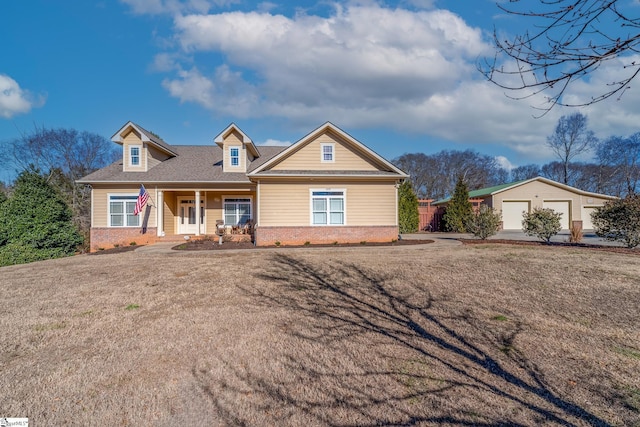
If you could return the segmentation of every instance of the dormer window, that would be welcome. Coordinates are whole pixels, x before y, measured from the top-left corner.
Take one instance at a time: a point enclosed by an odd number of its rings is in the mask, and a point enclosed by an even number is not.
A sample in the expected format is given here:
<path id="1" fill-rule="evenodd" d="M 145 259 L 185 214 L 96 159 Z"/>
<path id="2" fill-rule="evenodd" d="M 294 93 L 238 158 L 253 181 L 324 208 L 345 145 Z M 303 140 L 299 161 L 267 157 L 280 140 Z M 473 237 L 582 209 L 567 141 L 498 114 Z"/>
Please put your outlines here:
<path id="1" fill-rule="evenodd" d="M 230 150 L 230 165 L 233 166 L 239 166 L 240 164 L 240 157 L 239 148 L 235 147 L 231 147 Z"/>
<path id="2" fill-rule="evenodd" d="M 334 144 L 321 144 L 321 162 L 324 162 L 329 163 L 334 162 Z"/>
<path id="3" fill-rule="evenodd" d="M 130 153 L 129 151 L 130 166 L 140 166 L 140 155 L 141 147 L 139 146 L 130 146 L 129 149 Z"/>

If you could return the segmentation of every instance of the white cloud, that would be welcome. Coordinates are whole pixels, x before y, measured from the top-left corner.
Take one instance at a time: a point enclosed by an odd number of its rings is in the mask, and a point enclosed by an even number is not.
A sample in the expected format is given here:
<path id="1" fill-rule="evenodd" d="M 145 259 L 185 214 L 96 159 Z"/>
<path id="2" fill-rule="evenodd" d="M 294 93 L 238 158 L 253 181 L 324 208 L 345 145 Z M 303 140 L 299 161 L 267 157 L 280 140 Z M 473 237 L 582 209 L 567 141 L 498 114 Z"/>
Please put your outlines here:
<path id="1" fill-rule="evenodd" d="M 282 141 L 274 139 L 268 139 L 262 143 L 257 144 L 257 145 L 262 146 L 288 146 L 292 144 L 290 141 Z"/>
<path id="2" fill-rule="evenodd" d="M 480 29 L 471 27 L 457 15 L 445 10 L 432 9 L 432 1 L 408 0 L 405 4 L 422 7 L 428 10 L 391 9 L 374 2 L 336 4 L 334 12 L 326 17 L 299 13 L 291 17 L 270 13 L 274 5 L 265 3 L 260 12 L 241 12 L 177 14 L 174 18 L 175 41 L 181 50 L 156 56 L 156 67 L 175 74 L 162 83 L 170 94 L 184 102 L 194 102 L 217 113 L 243 118 L 273 117 L 284 118 L 292 125 L 307 129 L 328 120 L 347 128 L 387 128 L 459 142 L 501 144 L 535 161 L 545 161 L 553 157 L 544 144 L 560 116 L 574 110 L 556 108 L 540 119 L 533 118 L 541 113 L 530 106 L 544 106 L 544 95 L 518 101 L 508 98 L 500 88 L 484 80 L 476 68 L 477 58 L 493 55 L 493 46 Z M 640 105 L 640 95 L 628 93 L 618 104 L 604 103 L 584 110 L 591 118 L 590 125 L 598 132 L 628 129 L 640 120 L 632 105 Z M 575 85 L 567 96 L 586 96 L 593 82 Z"/>
<path id="3" fill-rule="evenodd" d="M 195 102 L 207 108 L 213 108 L 214 104 L 212 93 L 214 86 L 213 82 L 200 74 L 196 68 L 188 71 L 182 70 L 179 73 L 179 79 L 175 80 L 164 79 L 162 83 L 163 87 L 168 90 L 171 95 L 180 99 L 181 102 Z"/>
<path id="4" fill-rule="evenodd" d="M 8 75 L 0 74 L 0 117 L 10 118 L 17 114 L 29 112 L 32 108 L 41 106 L 45 101 L 43 97 L 33 97 L 28 91 L 21 89 L 18 83 Z"/>
<path id="5" fill-rule="evenodd" d="M 240 0 L 119 0 L 123 3 L 128 5 L 134 14 L 168 14 L 191 13 L 208 13 L 214 7 L 225 7 L 240 2 Z"/>
<path id="6" fill-rule="evenodd" d="M 508 171 L 510 171 L 516 167 L 516 166 L 511 163 L 505 156 L 496 156 L 495 159 L 499 166 L 504 169 Z"/>

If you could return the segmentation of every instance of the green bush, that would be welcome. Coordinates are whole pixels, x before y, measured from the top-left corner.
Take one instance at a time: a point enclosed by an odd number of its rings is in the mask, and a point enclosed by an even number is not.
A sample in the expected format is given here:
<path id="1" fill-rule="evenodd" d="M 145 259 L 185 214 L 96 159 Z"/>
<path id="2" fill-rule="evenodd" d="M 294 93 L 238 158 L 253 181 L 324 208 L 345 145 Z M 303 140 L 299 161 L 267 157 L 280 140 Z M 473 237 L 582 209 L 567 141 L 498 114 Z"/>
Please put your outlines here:
<path id="1" fill-rule="evenodd" d="M 0 265 L 8 265 L 58 257 L 75 254 L 77 248 L 82 242 L 82 238 L 73 224 L 71 211 L 62 198 L 37 171 L 25 171 L 20 174 L 16 180 L 14 190 L 10 198 L 0 204 Z M 11 250 L 15 251 L 15 255 L 9 254 Z"/>
<path id="2" fill-rule="evenodd" d="M 524 213 L 522 223 L 524 233 L 531 236 L 535 236 L 549 244 L 551 237 L 557 234 L 561 229 L 561 225 L 560 220 L 563 213 L 556 213 L 553 209 L 545 208 L 534 208 L 531 213 Z"/>
<path id="3" fill-rule="evenodd" d="M 419 222 L 418 199 L 412 187 L 411 181 L 406 180 L 399 186 L 398 193 L 398 210 L 399 232 L 402 233 L 410 233 L 417 232 L 419 227 Z"/>
<path id="4" fill-rule="evenodd" d="M 619 199 L 607 202 L 601 207 L 596 208 L 592 215 L 592 221 L 596 234 L 606 240 L 623 242 L 629 249 L 640 245 L 640 196 L 636 195 L 630 195 L 623 199 Z"/>
<path id="5" fill-rule="evenodd" d="M 501 218 L 501 214 L 490 207 L 486 205 L 481 205 L 479 211 L 472 215 L 471 219 L 467 223 L 467 231 L 471 233 L 476 237 L 482 240 L 484 240 L 498 232 L 500 228 Z"/>
<path id="6" fill-rule="evenodd" d="M 445 223 L 445 228 L 447 231 L 463 233 L 467 231 L 467 224 L 471 219 L 473 215 L 473 210 L 471 202 L 469 200 L 469 194 L 467 186 L 461 176 L 457 181 L 453 196 L 451 198 L 450 202 L 447 204 L 443 219 Z"/>

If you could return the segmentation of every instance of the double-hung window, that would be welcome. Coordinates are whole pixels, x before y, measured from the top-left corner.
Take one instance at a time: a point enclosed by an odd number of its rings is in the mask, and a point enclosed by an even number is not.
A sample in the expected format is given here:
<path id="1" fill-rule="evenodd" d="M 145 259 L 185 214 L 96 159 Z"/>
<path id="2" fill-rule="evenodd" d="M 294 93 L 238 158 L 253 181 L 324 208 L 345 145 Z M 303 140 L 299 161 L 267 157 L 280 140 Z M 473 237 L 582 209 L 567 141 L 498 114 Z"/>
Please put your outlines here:
<path id="1" fill-rule="evenodd" d="M 345 190 L 311 190 L 311 202 L 312 216 L 311 221 L 313 225 L 345 225 Z"/>
<path id="2" fill-rule="evenodd" d="M 140 146 L 130 146 L 129 149 L 130 166 L 140 166 L 140 150 L 141 150 Z"/>
<path id="3" fill-rule="evenodd" d="M 334 162 L 334 144 L 330 143 L 325 143 L 327 144 L 321 144 L 321 162 L 325 163 L 326 162 Z"/>
<path id="4" fill-rule="evenodd" d="M 244 225 L 248 220 L 252 219 L 251 214 L 251 198 L 226 198 L 224 201 L 224 221 L 225 225 Z"/>
<path id="5" fill-rule="evenodd" d="M 134 211 L 138 195 L 109 195 L 109 227 L 140 227 L 140 215 L 134 215 Z"/>
<path id="6" fill-rule="evenodd" d="M 235 147 L 231 147 L 229 152 L 230 156 L 230 165 L 233 166 L 239 166 L 240 155 L 239 154 L 239 148 Z"/>

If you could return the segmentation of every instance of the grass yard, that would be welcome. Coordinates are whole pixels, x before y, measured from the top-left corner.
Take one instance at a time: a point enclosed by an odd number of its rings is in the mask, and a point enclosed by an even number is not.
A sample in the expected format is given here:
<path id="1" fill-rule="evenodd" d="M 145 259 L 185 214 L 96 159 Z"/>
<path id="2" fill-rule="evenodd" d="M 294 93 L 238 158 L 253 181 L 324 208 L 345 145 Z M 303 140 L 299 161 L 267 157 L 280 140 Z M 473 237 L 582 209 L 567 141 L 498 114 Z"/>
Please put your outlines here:
<path id="1" fill-rule="evenodd" d="M 566 248 L 490 245 L 435 247 L 340 248 L 248 251 L 244 252 L 181 252 L 168 255 L 132 252 L 100 256 L 85 256 L 0 268 L 0 417 L 29 417 L 30 425 L 159 425 L 265 426 L 284 425 L 376 426 L 381 425 L 557 425 L 640 425 L 640 256 Z"/>

